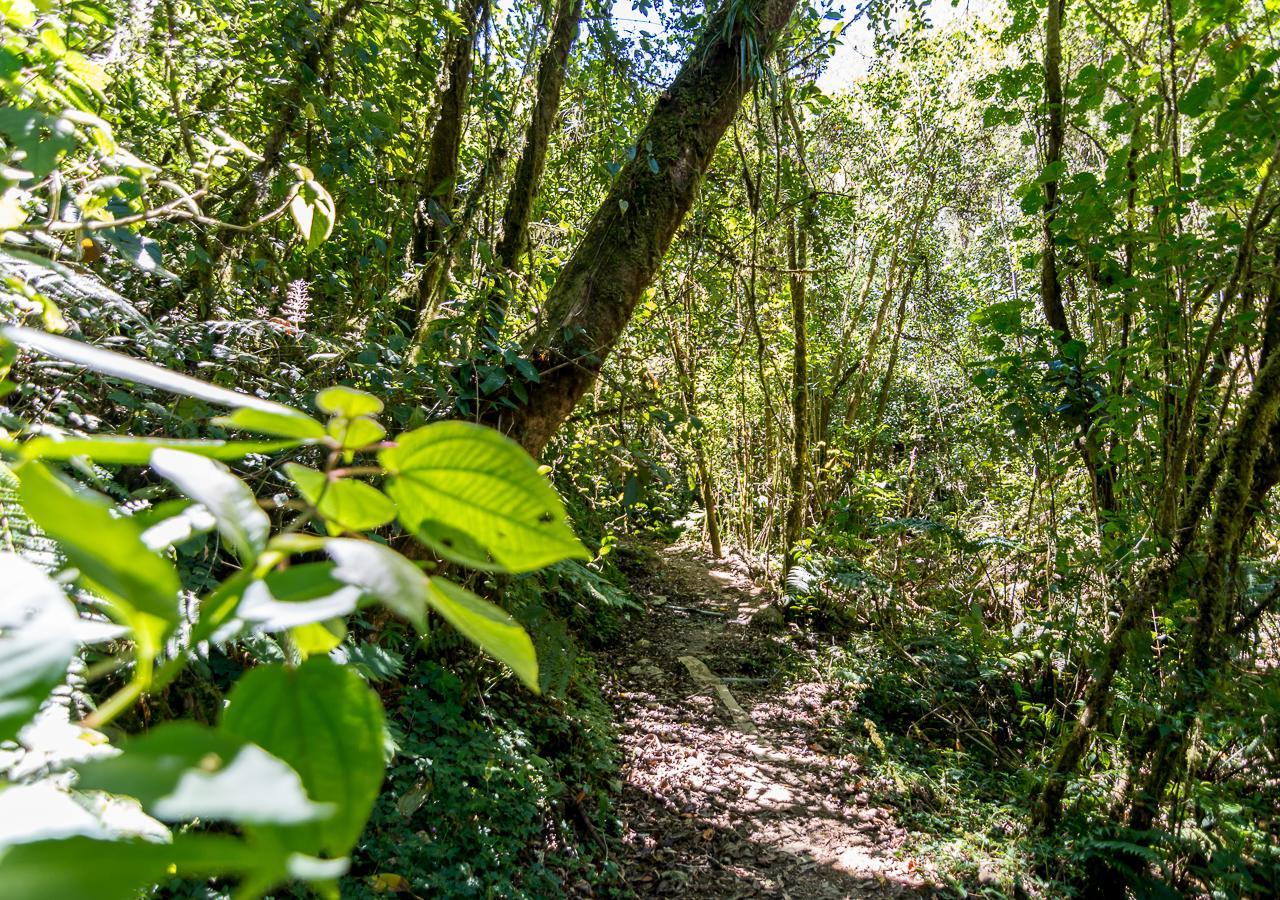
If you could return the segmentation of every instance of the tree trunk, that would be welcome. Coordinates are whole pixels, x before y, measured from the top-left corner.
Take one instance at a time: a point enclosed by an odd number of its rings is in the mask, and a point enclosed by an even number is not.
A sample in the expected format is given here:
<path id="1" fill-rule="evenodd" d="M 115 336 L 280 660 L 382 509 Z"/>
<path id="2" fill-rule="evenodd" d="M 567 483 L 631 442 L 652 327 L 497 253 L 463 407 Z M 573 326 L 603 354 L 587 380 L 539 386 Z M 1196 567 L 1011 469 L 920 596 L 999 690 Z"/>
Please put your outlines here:
<path id="1" fill-rule="evenodd" d="M 803 529 L 807 498 L 805 488 L 805 475 L 807 467 L 809 422 L 808 407 L 809 394 L 808 387 L 806 300 L 806 277 L 803 270 L 807 267 L 807 233 L 792 219 L 789 232 L 789 267 L 791 271 L 789 281 L 792 304 L 794 340 L 792 398 L 793 448 L 788 515 L 786 524 L 783 569 L 784 578 L 791 568 L 795 548 L 799 542 Z"/>
<path id="2" fill-rule="evenodd" d="M 243 175 L 230 190 L 229 195 L 240 197 L 224 219 L 232 225 L 245 226 L 251 222 L 268 193 L 283 161 L 287 141 L 293 136 L 302 112 L 304 87 L 315 79 L 320 63 L 331 55 L 338 36 L 349 20 L 363 5 L 364 0 L 345 0 L 329 17 L 321 21 L 303 50 L 292 78 L 277 95 L 273 117 L 275 123 L 262 148 L 261 157 L 253 169 Z M 232 231 L 216 237 L 206 249 L 210 261 L 203 274 L 197 312 L 202 320 L 208 317 L 214 292 L 229 280 L 232 266 L 246 232 Z"/>
<path id="3" fill-rule="evenodd" d="M 905 323 L 908 302 L 913 286 L 915 267 L 900 294 L 895 326 L 888 359 L 876 401 L 865 450 L 864 469 L 870 469 L 874 453 L 877 433 L 884 417 L 899 358 L 901 339 Z"/>
<path id="4" fill-rule="evenodd" d="M 1062 164 L 1064 138 L 1065 104 L 1061 74 L 1061 30 L 1066 0 L 1048 0 L 1045 28 L 1044 66 L 1045 70 L 1046 134 L 1045 169 Z M 1058 204 L 1058 178 L 1046 179 L 1043 186 L 1045 208 L 1042 220 L 1043 242 L 1041 265 L 1041 298 L 1044 315 L 1060 346 L 1064 347 L 1074 339 L 1065 310 L 1053 229 Z M 1092 396 L 1073 398 L 1081 407 L 1076 446 L 1090 477 L 1096 507 L 1100 514 L 1115 512 L 1115 471 L 1095 430 L 1097 419 Z"/>
<path id="5" fill-rule="evenodd" d="M 502 234 L 497 247 L 497 260 L 504 276 L 520 271 L 520 260 L 527 248 L 529 223 L 534 203 L 539 193 L 551 133 L 558 111 L 571 48 L 577 36 L 583 9 L 583 0 L 559 0 L 546 49 L 539 64 L 535 100 L 520 157 L 507 198 L 502 218 Z M 489 292 L 488 304 L 481 309 L 475 332 L 482 338 L 489 327 L 501 332 L 507 313 L 506 300 L 508 293 L 501 283 Z"/>
<path id="6" fill-rule="evenodd" d="M 638 300 L 652 281 L 676 231 L 690 207 L 716 147 L 795 7 L 796 0 L 746 0 L 723 5 L 712 17 L 670 88 L 663 92 L 637 142 L 635 157 L 624 167 L 548 296 L 546 317 L 526 349 L 540 374 L 526 401 L 509 410 L 493 405 L 487 418 L 537 457 L 586 391 L 627 324 Z"/>
<path id="7" fill-rule="evenodd" d="M 1048 0 L 1045 28 L 1045 50 L 1044 55 L 1046 120 L 1045 169 L 1061 164 L 1064 139 L 1065 104 L 1061 76 L 1061 29 L 1065 0 Z M 1045 209 L 1042 221 L 1043 245 L 1041 264 L 1041 298 L 1045 318 L 1059 340 L 1064 343 L 1071 339 L 1071 331 L 1064 308 L 1053 231 L 1053 223 L 1056 217 L 1058 179 L 1054 176 L 1043 183 Z"/>
<path id="8" fill-rule="evenodd" d="M 471 75 L 474 64 L 474 46 L 484 29 L 490 6 L 488 0 L 459 0 L 457 13 L 466 26 L 465 32 L 450 37 L 445 60 L 445 83 L 442 88 L 438 113 L 429 142 L 426 165 L 418 184 L 418 201 L 410 255 L 411 264 L 417 269 L 414 288 L 401 311 L 401 327 L 406 335 L 415 334 L 430 309 L 444 263 L 449 225 L 457 204 L 457 180 Z"/>
<path id="9" fill-rule="evenodd" d="M 695 467 L 706 519 L 707 538 L 714 558 L 718 559 L 723 556 L 718 512 L 714 482 L 707 456 L 703 432 L 700 428 L 692 437 Z M 692 420 L 697 414 L 696 384 L 692 358 L 687 354 L 681 341 L 673 317 L 665 315 L 668 337 L 680 385 L 682 404 L 686 419 L 692 428 Z M 664 285 L 663 292 L 668 308 L 672 305 Z"/>

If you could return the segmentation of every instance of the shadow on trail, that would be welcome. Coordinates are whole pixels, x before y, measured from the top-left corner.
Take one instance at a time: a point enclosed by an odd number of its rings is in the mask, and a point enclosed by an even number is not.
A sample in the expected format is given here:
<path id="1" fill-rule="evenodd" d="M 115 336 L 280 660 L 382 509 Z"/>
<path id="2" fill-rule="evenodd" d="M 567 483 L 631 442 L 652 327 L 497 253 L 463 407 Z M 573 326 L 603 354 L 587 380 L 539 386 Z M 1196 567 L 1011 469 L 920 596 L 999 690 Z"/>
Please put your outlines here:
<path id="1" fill-rule="evenodd" d="M 832 705 L 821 684 L 781 684 L 775 664 L 786 656 L 785 638 L 750 627 L 750 618 L 767 600 L 742 567 L 706 561 L 692 548 L 649 550 L 631 581 L 648 609 L 608 662 L 607 691 L 617 713 L 626 780 L 619 811 L 624 823 L 621 862 L 629 885 L 640 895 L 698 898 L 810 898 L 930 896 L 933 892 L 926 872 L 902 850 L 907 833 L 895 823 L 892 812 L 871 802 L 859 758 L 829 751 L 824 745 L 822 719 Z M 728 688 L 751 721 L 736 721 L 713 686 L 695 681 L 680 659 L 695 655 Z"/>

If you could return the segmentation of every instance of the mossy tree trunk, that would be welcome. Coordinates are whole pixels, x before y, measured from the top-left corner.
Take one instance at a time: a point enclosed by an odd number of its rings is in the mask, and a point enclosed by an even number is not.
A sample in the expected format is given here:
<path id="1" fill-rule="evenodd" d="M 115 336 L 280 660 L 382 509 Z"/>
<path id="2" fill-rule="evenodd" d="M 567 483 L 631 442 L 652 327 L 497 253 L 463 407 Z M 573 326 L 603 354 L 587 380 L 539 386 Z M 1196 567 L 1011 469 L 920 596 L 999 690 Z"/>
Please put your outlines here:
<path id="1" fill-rule="evenodd" d="M 530 386 L 527 402 L 516 401 L 514 410 L 494 406 L 487 419 L 537 457 L 589 387 L 627 324 L 640 297 L 651 284 L 676 231 L 690 207 L 716 147 L 792 14 L 797 0 L 747 0 L 725 4 L 713 16 L 670 87 L 663 92 L 638 139 L 634 158 L 625 166 L 586 229 L 585 234 L 549 294 L 544 319 L 525 349 L 539 372 L 539 383 Z"/>

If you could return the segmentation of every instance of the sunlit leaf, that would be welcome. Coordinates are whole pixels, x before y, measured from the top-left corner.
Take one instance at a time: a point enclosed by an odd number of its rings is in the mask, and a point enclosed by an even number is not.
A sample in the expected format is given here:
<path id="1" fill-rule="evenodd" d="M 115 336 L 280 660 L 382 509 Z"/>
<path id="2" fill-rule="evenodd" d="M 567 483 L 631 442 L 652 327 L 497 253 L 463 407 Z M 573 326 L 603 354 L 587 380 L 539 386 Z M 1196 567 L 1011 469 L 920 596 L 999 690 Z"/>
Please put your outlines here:
<path id="1" fill-rule="evenodd" d="M 71 483 L 36 462 L 26 462 L 17 471 L 20 481 L 19 495 L 24 509 L 48 536 L 59 543 L 68 560 L 93 587 L 126 604 L 126 609 L 134 607 L 167 622 L 177 621 L 179 581 L 172 564 L 145 546 L 139 524 L 112 513 L 113 506 L 105 496 Z"/>
<path id="2" fill-rule="evenodd" d="M 229 415 L 213 419 L 213 424 L 230 429 L 238 429 L 256 433 L 311 441 L 324 439 L 326 433 L 323 424 L 299 411 L 290 410 L 286 412 L 270 411 L 253 408 L 241 408 L 234 411 Z"/>
<path id="3" fill-rule="evenodd" d="M 385 489 L 398 506 L 400 520 L 415 534 L 424 521 L 432 521 L 467 535 L 484 547 L 497 563 L 514 572 L 529 571 L 566 558 L 588 559 L 589 555 L 566 524 L 564 508 L 551 485 L 538 473 L 536 464 L 518 444 L 490 429 L 464 422 L 434 423 L 399 437 L 395 446 L 381 451 L 379 459 L 390 474 Z"/>
<path id="4" fill-rule="evenodd" d="M 35 714 L 52 689 L 62 682 L 69 664 L 77 649 L 75 630 L 77 615 L 62 590 L 37 567 L 12 553 L 0 553 L 0 663 L 0 741 L 11 740 Z"/>
<path id="5" fill-rule="evenodd" d="M 321 391 L 316 396 L 316 406 L 325 413 L 350 418 L 380 414 L 384 407 L 383 402 L 375 396 L 366 392 L 344 386 L 334 386 Z"/>
<path id="6" fill-rule="evenodd" d="M 429 581 L 428 604 L 456 629 L 483 649 L 486 653 L 509 666 L 525 685 L 535 692 L 539 690 L 537 659 L 531 640 L 523 628 L 505 611 L 450 581 L 439 577 L 431 577 Z"/>
<path id="7" fill-rule="evenodd" d="M 270 531 L 270 521 L 266 514 L 257 504 L 256 498 L 248 486 L 217 461 L 179 451 L 161 448 L 152 453 L 151 467 L 159 474 L 177 486 L 183 493 L 204 505 L 215 517 L 220 533 L 235 549 L 243 564 L 250 565 L 265 547 Z"/>
<path id="8" fill-rule="evenodd" d="M 319 514 L 332 528 L 333 533 L 367 531 L 383 525 L 395 519 L 396 505 L 384 494 L 368 484 L 351 479 L 329 479 L 324 473 L 299 465 L 290 463 L 284 468 L 307 502 L 316 507 Z"/>
<path id="9" fill-rule="evenodd" d="M 103 435 L 89 437 L 67 436 L 40 436 L 22 444 L 21 450 L 23 457 L 61 461 L 68 460 L 78 456 L 84 456 L 102 464 L 143 465 L 149 461 L 153 452 L 158 449 L 168 449 L 224 461 L 238 460 L 252 454 L 269 454 L 298 446 L 298 441 L 258 441 L 236 442 L 217 440 L 192 440 Z"/>
<path id="10" fill-rule="evenodd" d="M 280 665 L 260 666 L 244 674 L 232 690 L 220 729 L 256 744 L 291 766 L 299 775 L 311 801 L 334 804 L 337 810 L 331 818 L 317 822 L 272 827 L 272 831 L 290 848 L 312 854 L 346 855 L 361 833 L 383 780 L 383 713 L 377 696 L 353 670 L 336 665 L 326 657 L 316 656 L 293 670 Z"/>
<path id="11" fill-rule="evenodd" d="M 73 340 L 18 326 L 1 326 L 0 335 L 18 345 L 110 376 L 203 400 L 212 404 L 236 408 L 248 408 L 285 415 L 302 415 L 289 407 L 249 395 L 224 389 L 139 360 Z"/>
<path id="12" fill-rule="evenodd" d="M 253 744 L 193 722 L 169 722 L 122 744 L 123 754 L 79 765 L 77 787 L 82 790 L 100 790 L 136 798 L 149 813 L 165 821 L 179 822 L 195 818 L 258 824 L 293 824 L 325 818 L 334 812 L 332 807 L 309 801 L 299 776 L 288 765 Z"/>

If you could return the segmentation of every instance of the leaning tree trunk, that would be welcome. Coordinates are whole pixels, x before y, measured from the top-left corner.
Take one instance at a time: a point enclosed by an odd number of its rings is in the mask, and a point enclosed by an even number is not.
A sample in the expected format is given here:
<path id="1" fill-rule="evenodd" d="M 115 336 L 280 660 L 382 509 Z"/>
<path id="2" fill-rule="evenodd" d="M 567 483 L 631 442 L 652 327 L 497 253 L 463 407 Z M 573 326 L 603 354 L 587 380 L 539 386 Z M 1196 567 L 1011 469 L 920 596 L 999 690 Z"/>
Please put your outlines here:
<path id="1" fill-rule="evenodd" d="M 791 15 L 797 0 L 745 0 L 725 4 L 713 15 L 670 88 L 663 92 L 636 144 L 636 156 L 624 167 L 548 296 L 546 316 L 526 349 L 540 374 L 523 403 L 513 397 L 514 410 L 492 406 L 488 421 L 511 435 L 537 457 L 592 382 L 626 326 L 642 293 L 651 283 L 677 229 L 689 209 L 717 145 Z"/>

